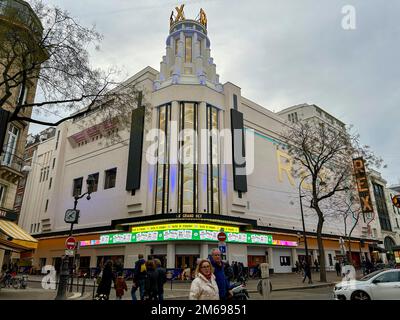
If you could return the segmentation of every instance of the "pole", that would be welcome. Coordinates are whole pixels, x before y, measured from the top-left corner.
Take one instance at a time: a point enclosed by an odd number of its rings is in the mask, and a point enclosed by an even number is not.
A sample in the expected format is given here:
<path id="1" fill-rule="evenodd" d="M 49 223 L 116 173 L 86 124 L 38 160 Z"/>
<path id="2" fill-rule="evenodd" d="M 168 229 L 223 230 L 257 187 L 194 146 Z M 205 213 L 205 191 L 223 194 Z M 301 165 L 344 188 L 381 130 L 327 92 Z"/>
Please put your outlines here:
<path id="1" fill-rule="evenodd" d="M 307 176 L 304 176 L 299 185 L 299 193 L 300 205 L 302 221 L 303 233 L 305 247 L 306 255 L 306 263 L 309 264 L 309 260 L 308 249 L 306 233 L 305 226 L 304 216 L 302 202 L 301 188 L 301 186 L 304 180 Z M 311 271 L 310 273 L 310 281 L 311 279 Z M 311 264 L 310 267 L 311 269 Z"/>

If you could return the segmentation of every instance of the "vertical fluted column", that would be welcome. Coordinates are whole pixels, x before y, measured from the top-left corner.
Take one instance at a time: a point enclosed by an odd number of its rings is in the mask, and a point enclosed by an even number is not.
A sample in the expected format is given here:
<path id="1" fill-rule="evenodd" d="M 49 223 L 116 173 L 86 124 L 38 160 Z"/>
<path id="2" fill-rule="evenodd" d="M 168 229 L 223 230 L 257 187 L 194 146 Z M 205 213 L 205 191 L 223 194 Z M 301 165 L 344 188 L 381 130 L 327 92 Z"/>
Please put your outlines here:
<path id="1" fill-rule="evenodd" d="M 170 212 L 174 213 L 178 212 L 178 178 L 179 174 L 178 157 L 178 149 L 179 145 L 178 141 L 179 135 L 179 117 L 180 107 L 178 101 L 173 101 L 171 105 L 170 139 L 169 143 L 170 159 L 169 186 L 169 206 Z"/>
<path id="2" fill-rule="evenodd" d="M 199 161 L 198 168 L 198 212 L 202 213 L 207 212 L 207 191 L 208 186 L 207 175 L 208 151 L 208 135 L 206 130 L 207 126 L 206 117 L 206 103 L 202 101 L 199 105 L 198 116 L 198 163 Z"/>

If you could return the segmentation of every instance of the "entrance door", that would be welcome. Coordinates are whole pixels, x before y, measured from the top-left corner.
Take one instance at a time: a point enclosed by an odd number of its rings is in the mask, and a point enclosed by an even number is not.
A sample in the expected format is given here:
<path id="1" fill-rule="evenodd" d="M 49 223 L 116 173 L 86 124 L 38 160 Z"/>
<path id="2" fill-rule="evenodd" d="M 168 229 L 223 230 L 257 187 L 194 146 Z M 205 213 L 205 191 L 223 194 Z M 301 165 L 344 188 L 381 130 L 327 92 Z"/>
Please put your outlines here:
<path id="1" fill-rule="evenodd" d="M 183 269 L 188 268 L 195 269 L 197 265 L 197 259 L 201 256 L 197 255 L 176 255 L 176 260 L 175 264 L 176 268 L 180 268 Z"/>

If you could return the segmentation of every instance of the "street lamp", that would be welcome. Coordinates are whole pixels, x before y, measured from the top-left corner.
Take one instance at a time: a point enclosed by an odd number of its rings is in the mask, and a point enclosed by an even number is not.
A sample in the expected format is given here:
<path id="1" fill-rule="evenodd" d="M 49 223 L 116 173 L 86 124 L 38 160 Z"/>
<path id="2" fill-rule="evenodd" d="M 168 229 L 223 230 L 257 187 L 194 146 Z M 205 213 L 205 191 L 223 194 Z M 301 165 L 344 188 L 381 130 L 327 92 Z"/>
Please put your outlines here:
<path id="1" fill-rule="evenodd" d="M 91 199 L 90 195 L 93 191 L 95 181 L 94 177 L 90 175 L 86 181 L 88 190 L 87 192 L 81 195 L 74 195 L 74 208 L 66 211 L 65 222 L 71 224 L 69 236 L 71 238 L 73 230 L 73 224 L 78 223 L 79 215 L 79 210 L 75 209 L 77 208 L 78 200 L 82 198 L 87 195 L 87 200 Z M 70 271 L 68 266 L 69 260 L 67 255 L 62 256 L 62 262 L 61 267 L 59 284 L 57 293 L 56 300 L 65 300 L 66 298 L 67 283 L 70 275 L 73 276 L 72 267 Z"/>
<path id="2" fill-rule="evenodd" d="M 301 212 L 302 222 L 303 232 L 304 242 L 306 254 L 306 262 L 308 265 L 309 261 L 308 249 L 306 233 L 305 228 L 304 216 L 302 202 L 302 197 L 304 197 L 305 196 L 301 195 L 301 186 L 303 182 L 309 175 L 308 175 L 304 177 L 303 177 L 299 185 L 299 195 Z M 311 281 L 311 278 L 310 279 Z"/>

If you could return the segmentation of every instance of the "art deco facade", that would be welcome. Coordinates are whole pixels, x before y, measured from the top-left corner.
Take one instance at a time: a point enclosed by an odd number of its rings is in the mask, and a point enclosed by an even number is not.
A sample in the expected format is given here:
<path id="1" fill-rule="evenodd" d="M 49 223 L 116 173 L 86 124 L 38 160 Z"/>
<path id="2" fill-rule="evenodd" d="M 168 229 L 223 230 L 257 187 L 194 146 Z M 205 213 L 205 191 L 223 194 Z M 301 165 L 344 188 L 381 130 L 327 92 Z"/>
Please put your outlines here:
<path id="1" fill-rule="evenodd" d="M 218 245 L 217 235 L 222 227 L 227 235 L 227 260 L 240 261 L 250 267 L 267 260 L 273 272 L 291 272 L 296 260 L 303 258 L 305 254 L 298 197 L 298 180 L 291 175 L 291 160 L 285 149 L 280 132 L 291 124 L 283 113 L 276 114 L 243 96 L 240 87 L 230 82 L 221 85 L 211 53 L 211 45 L 204 20 L 181 19 L 172 20 L 166 43 L 166 53 L 160 65 L 160 72 L 148 66 L 128 80 L 144 93 L 144 106 L 133 110 L 132 128 L 125 129 L 115 121 L 100 120 L 100 113 L 94 112 L 58 126 L 55 138 L 45 142 L 36 156 L 46 155 L 50 170 L 44 181 L 38 173 L 28 176 L 28 185 L 37 186 L 34 197 L 25 194 L 22 210 L 24 228 L 40 227 L 33 232 L 39 241 L 39 246 L 35 253 L 34 264 L 37 269 L 46 264 L 59 265 L 69 227 L 64 221 L 64 212 L 73 206 L 73 194 L 86 192 L 86 180 L 90 175 L 95 181 L 95 190 L 88 201 L 84 198 L 79 201 L 80 218 L 74 233 L 79 242 L 80 270 L 95 269 L 103 258 L 123 261 L 125 268 L 131 268 L 139 253 L 159 258 L 170 269 L 193 267 L 198 257 L 207 257 L 210 249 Z M 338 240 L 343 234 L 343 227 L 340 221 L 331 221 L 324 226 L 325 259 L 329 268 L 333 268 L 335 259 L 342 255 Z M 359 227 L 353 233 L 352 249 L 359 257 L 371 254 L 368 245 L 375 241 Z M 317 259 L 316 219 L 306 207 L 306 226 L 312 257 Z M 229 133 L 235 129 L 251 143 L 246 146 L 246 165 L 236 159 L 238 137 L 234 135 L 230 140 L 222 137 L 224 131 Z M 152 129 L 163 129 L 165 140 L 153 135 Z M 154 148 L 157 147 L 158 162 L 151 162 Z M 31 209 L 35 200 L 42 204 L 36 210 Z M 214 129 L 215 134 L 202 136 L 201 131 L 209 132 Z M 245 167 L 248 175 L 238 174 Z M 190 128 L 180 136 L 177 132 Z"/>

